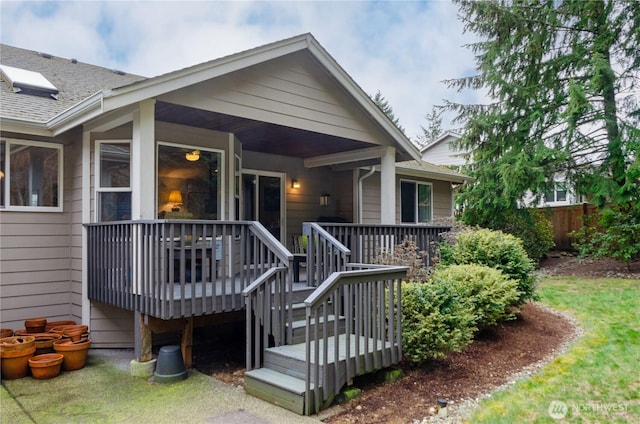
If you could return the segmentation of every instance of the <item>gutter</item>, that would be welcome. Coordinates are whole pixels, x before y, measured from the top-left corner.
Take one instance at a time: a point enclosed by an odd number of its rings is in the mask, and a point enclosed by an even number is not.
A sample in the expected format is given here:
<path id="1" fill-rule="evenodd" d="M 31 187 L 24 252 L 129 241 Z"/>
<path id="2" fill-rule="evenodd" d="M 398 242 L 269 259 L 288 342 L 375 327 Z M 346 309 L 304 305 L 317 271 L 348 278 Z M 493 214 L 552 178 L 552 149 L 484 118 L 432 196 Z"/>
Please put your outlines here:
<path id="1" fill-rule="evenodd" d="M 57 135 L 83 123 L 103 113 L 104 105 L 103 101 L 104 93 L 102 90 L 89 97 L 50 119 L 47 123 L 47 127 L 53 132 L 53 135 Z"/>

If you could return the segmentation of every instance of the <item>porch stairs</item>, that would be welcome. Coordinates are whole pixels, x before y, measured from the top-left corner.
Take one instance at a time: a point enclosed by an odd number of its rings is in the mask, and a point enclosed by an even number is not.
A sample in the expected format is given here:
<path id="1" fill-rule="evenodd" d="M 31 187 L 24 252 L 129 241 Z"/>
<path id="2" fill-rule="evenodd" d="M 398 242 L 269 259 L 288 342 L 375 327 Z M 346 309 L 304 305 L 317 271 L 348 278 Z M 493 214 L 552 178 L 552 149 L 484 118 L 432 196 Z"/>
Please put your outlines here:
<path id="1" fill-rule="evenodd" d="M 306 343 L 305 298 L 316 289 L 311 287 L 294 291 L 293 307 L 293 341 L 289 344 L 265 349 L 263 367 L 245 372 L 245 391 L 249 394 L 302 415 L 311 411 L 318 411 L 329 406 L 336 395 L 335 388 L 341 388 L 348 382 L 345 372 L 347 357 L 344 317 L 328 314 L 327 321 L 332 323 L 329 328 L 334 329 L 333 323 L 337 318 L 339 334 L 335 335 L 331 329 L 327 338 L 328 354 L 326 365 L 321 354 L 318 362 L 320 366 L 319 381 L 310 381 L 311 392 L 309 408 L 305 408 L 305 376 L 307 364 L 305 358 Z M 375 362 L 383 363 L 382 356 L 390 358 L 389 345 L 374 347 L 372 342 L 369 351 L 380 358 Z M 349 359 L 351 367 L 365 363 L 364 354 L 356 358 L 353 338 L 349 338 L 351 345 Z M 313 404 L 315 399 L 328 399 L 317 407 Z M 338 359 L 335 358 L 335 343 L 338 343 Z M 310 330 L 314 331 L 315 323 L 312 322 Z M 321 348 L 325 340 L 319 340 Z M 311 366 L 316 363 L 312 357 Z M 322 376 L 326 376 L 326 381 L 322 381 Z M 320 337 L 324 336 L 320 331 Z M 335 378 L 341 380 L 336 382 Z"/>

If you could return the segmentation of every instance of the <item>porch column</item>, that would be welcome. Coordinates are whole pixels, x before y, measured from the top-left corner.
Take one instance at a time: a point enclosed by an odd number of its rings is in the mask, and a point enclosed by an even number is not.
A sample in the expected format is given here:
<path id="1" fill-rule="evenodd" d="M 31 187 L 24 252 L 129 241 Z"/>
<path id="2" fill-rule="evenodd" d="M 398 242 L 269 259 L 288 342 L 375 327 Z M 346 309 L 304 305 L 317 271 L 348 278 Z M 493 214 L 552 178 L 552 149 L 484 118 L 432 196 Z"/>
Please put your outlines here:
<path id="1" fill-rule="evenodd" d="M 381 158 L 381 167 L 380 208 L 381 214 L 380 216 L 381 224 L 391 225 L 395 224 L 396 195 L 395 170 L 395 148 L 391 147 L 387 147 Z"/>
<path id="2" fill-rule="evenodd" d="M 155 100 L 150 99 L 140 102 L 138 110 L 133 112 L 133 122 L 131 156 L 131 179 L 132 197 L 131 204 L 132 220 L 155 219 L 155 207 L 156 203 L 155 180 Z M 137 362 L 144 363 L 152 360 L 152 333 L 145 316 L 138 311 L 134 311 L 135 353 L 136 358 L 132 363 L 132 371 L 137 368 Z M 134 288 L 138 282 L 137 271 L 134 271 Z M 137 268 L 135 264 L 139 258 L 134 257 L 134 269 Z"/>
<path id="3" fill-rule="evenodd" d="M 131 170 L 132 198 L 132 220 L 149 219 L 155 219 L 156 194 L 155 189 L 155 99 L 148 99 L 139 103 L 139 109 L 133 113 L 133 134 L 131 158 L 132 162 Z"/>

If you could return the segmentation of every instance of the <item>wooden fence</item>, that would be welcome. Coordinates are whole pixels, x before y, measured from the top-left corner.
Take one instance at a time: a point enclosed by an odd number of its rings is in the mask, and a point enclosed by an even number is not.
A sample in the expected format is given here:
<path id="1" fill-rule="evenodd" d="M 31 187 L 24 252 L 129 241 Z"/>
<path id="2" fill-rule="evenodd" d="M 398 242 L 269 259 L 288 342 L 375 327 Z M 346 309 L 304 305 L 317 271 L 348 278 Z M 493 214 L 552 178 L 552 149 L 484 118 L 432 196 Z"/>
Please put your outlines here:
<path id="1" fill-rule="evenodd" d="M 583 218 L 584 215 L 595 215 L 597 212 L 596 206 L 591 204 L 584 203 L 580 205 L 576 205 L 553 207 L 543 209 L 547 217 L 553 225 L 555 248 L 561 250 L 569 250 L 573 249 L 572 245 L 576 238 L 568 236 L 571 232 L 579 230 L 584 225 Z"/>

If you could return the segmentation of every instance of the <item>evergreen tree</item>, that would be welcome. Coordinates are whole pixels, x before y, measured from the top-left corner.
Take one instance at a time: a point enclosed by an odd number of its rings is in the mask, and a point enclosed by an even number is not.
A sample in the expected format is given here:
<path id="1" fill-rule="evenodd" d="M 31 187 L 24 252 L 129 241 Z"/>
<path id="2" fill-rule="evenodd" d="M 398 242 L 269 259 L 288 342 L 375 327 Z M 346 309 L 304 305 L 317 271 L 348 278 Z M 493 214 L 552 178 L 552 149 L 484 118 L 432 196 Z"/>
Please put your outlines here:
<path id="1" fill-rule="evenodd" d="M 426 115 L 425 118 L 427 122 L 427 127 L 421 126 L 422 134 L 418 135 L 417 139 L 417 143 L 420 147 L 424 147 L 436 140 L 443 132 L 442 127 L 442 114 L 444 110 L 440 107 L 434 106 L 432 109 L 431 113 Z"/>
<path id="2" fill-rule="evenodd" d="M 371 97 L 373 101 L 378 107 L 389 119 L 396 127 L 406 134 L 404 128 L 400 125 L 399 120 L 394 114 L 392 107 L 384 97 L 378 89 L 375 95 Z"/>
<path id="3" fill-rule="evenodd" d="M 640 3 L 636 0 L 454 0 L 459 6 L 466 31 L 472 31 L 483 40 L 471 46 L 477 60 L 478 75 L 448 81 L 450 87 L 486 90 L 491 100 L 489 104 L 471 105 L 448 103 L 447 107 L 458 112 L 457 120 L 466 127 L 458 146 L 469 153 L 470 167 L 467 171 L 477 179 L 460 196 L 465 206 L 464 221 L 494 228 L 518 207 L 523 195 L 529 190 L 539 195 L 550 189 L 556 176 L 568 177 L 580 194 L 585 194 L 600 206 L 610 202 L 637 209 L 640 195 L 640 119 L 638 87 L 640 83 Z"/>

